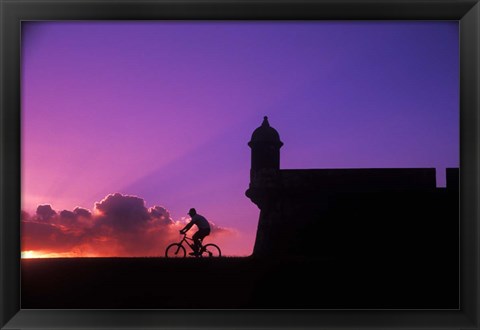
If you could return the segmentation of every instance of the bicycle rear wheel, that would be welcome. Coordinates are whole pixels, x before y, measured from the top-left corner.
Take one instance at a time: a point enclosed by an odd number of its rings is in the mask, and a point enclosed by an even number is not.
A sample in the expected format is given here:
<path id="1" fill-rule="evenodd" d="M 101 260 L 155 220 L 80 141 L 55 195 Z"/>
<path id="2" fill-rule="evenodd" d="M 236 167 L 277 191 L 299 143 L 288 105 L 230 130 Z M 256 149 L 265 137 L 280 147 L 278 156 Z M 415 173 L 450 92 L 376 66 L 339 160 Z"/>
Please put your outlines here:
<path id="1" fill-rule="evenodd" d="M 181 244 L 177 243 L 171 243 L 166 249 L 165 253 L 165 257 L 170 258 L 184 258 L 186 255 L 186 251 L 184 247 Z"/>
<path id="2" fill-rule="evenodd" d="M 202 252 L 201 256 L 204 257 L 221 257 L 221 251 L 219 247 L 217 245 L 213 244 L 207 244 L 202 248 Z"/>

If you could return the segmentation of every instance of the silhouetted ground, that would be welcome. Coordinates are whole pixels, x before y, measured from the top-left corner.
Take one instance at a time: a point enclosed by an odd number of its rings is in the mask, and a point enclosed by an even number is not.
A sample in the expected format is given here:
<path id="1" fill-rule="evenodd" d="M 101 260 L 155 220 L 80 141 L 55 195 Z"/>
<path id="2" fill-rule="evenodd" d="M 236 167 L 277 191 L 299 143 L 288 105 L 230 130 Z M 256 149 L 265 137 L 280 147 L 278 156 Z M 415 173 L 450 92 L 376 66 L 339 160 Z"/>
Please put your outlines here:
<path id="1" fill-rule="evenodd" d="M 251 258 L 183 259 L 143 258 L 22 259 L 22 308 L 48 308 L 157 309 L 172 308 L 176 309 L 273 308 L 329 309 L 346 308 L 458 308 L 458 268 L 442 261 L 429 258 L 416 265 L 407 260 L 384 261 L 363 259 L 358 261 L 308 258 L 259 259 Z"/>

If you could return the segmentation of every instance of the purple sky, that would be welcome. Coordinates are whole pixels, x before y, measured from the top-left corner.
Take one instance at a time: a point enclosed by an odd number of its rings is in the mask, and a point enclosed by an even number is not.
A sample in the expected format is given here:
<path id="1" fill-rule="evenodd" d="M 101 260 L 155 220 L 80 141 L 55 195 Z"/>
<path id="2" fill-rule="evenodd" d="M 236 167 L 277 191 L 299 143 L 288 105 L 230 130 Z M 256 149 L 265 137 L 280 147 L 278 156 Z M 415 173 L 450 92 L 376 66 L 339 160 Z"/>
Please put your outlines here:
<path id="1" fill-rule="evenodd" d="M 224 249 L 233 254 L 248 254 L 252 250 L 259 210 L 244 195 L 249 180 L 250 150 L 247 144 L 254 129 L 260 125 L 265 114 L 269 116 L 270 124 L 278 130 L 285 145 L 281 150 L 281 168 L 425 167 L 437 167 L 439 185 L 444 185 L 444 168 L 459 166 L 459 107 L 458 22 L 170 22 L 29 22 L 22 25 L 22 208 L 31 212 L 40 204 L 51 204 L 55 210 L 72 210 L 76 205 L 90 209 L 108 194 L 116 192 L 142 197 L 148 206 L 161 205 L 168 209 L 174 219 L 181 219 L 192 206 L 216 224 L 238 230 L 238 239 Z"/>

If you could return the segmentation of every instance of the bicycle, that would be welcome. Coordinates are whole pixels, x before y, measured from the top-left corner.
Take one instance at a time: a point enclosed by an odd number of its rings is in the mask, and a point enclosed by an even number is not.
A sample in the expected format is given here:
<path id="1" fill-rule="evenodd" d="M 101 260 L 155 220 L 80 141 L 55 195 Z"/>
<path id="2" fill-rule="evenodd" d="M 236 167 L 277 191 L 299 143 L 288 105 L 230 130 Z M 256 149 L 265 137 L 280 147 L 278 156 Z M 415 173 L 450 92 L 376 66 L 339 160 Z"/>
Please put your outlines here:
<path id="1" fill-rule="evenodd" d="M 187 235 L 185 232 L 181 241 L 177 243 L 172 243 L 166 248 L 165 255 L 166 258 L 183 258 L 187 256 L 185 246 L 184 248 L 183 243 L 187 244 L 191 248 L 193 252 L 194 250 L 193 238 L 187 237 Z M 221 251 L 219 247 L 215 244 L 210 243 L 203 246 L 201 239 L 200 243 L 202 244 L 196 257 L 221 257 Z"/>

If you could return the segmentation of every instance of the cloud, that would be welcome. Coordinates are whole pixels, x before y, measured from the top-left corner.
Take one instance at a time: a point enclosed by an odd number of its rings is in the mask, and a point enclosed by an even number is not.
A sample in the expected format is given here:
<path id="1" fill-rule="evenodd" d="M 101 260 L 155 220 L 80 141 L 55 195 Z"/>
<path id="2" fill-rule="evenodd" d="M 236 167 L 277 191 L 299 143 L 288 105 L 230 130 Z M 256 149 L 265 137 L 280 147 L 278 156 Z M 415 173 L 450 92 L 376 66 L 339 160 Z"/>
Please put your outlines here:
<path id="1" fill-rule="evenodd" d="M 38 218 L 39 219 L 43 221 L 47 221 L 49 220 L 57 214 L 52 208 L 51 205 L 40 205 L 37 207 L 36 214 Z"/>
<path id="2" fill-rule="evenodd" d="M 163 207 L 159 206 L 156 206 L 149 208 L 148 212 L 149 212 L 151 218 L 154 219 L 159 220 L 159 221 L 164 223 L 165 224 L 174 224 L 173 220 L 171 218 L 170 213 Z"/>
<path id="3" fill-rule="evenodd" d="M 147 208 L 145 206 L 145 201 L 142 199 L 135 196 L 131 196 L 115 193 L 107 196 L 101 201 L 95 204 L 95 209 L 99 215 L 99 225 L 101 226 L 106 225 L 111 227 L 112 229 L 121 231 L 126 230 L 137 230 L 142 229 L 150 218 Z"/>
<path id="4" fill-rule="evenodd" d="M 76 218 L 76 216 L 74 212 L 66 210 L 64 210 L 59 213 L 60 218 L 63 219 L 70 221 L 75 220 Z"/>
<path id="5" fill-rule="evenodd" d="M 53 209 L 51 205 L 40 205 L 34 216 L 22 211 L 22 251 L 42 251 L 46 254 L 65 254 L 77 256 L 163 256 L 167 245 L 180 240 L 179 230 L 185 226 L 190 219 L 186 218 L 174 221 L 166 208 L 158 205 L 147 208 L 144 200 L 136 196 L 115 193 L 108 195 L 100 201 L 94 204 L 93 212 L 84 208 L 76 207 L 73 211 L 65 210 L 58 212 Z M 230 239 L 236 235 L 237 231 L 219 226 L 211 222 L 211 236 L 205 239 L 219 244 Z"/>
<path id="6" fill-rule="evenodd" d="M 82 243 L 82 237 L 68 232 L 57 225 L 43 222 L 33 221 L 22 221 L 21 226 L 22 246 L 22 250 L 44 250 L 57 251 L 72 250 L 77 246 Z"/>
<path id="7" fill-rule="evenodd" d="M 30 218 L 30 214 L 27 212 L 22 210 L 21 213 L 20 218 L 21 216 L 21 221 L 28 221 Z"/>
<path id="8" fill-rule="evenodd" d="M 92 217 L 92 213 L 88 210 L 84 208 L 78 207 L 76 207 L 73 211 L 74 214 L 78 217 L 82 217 L 88 219 Z"/>

